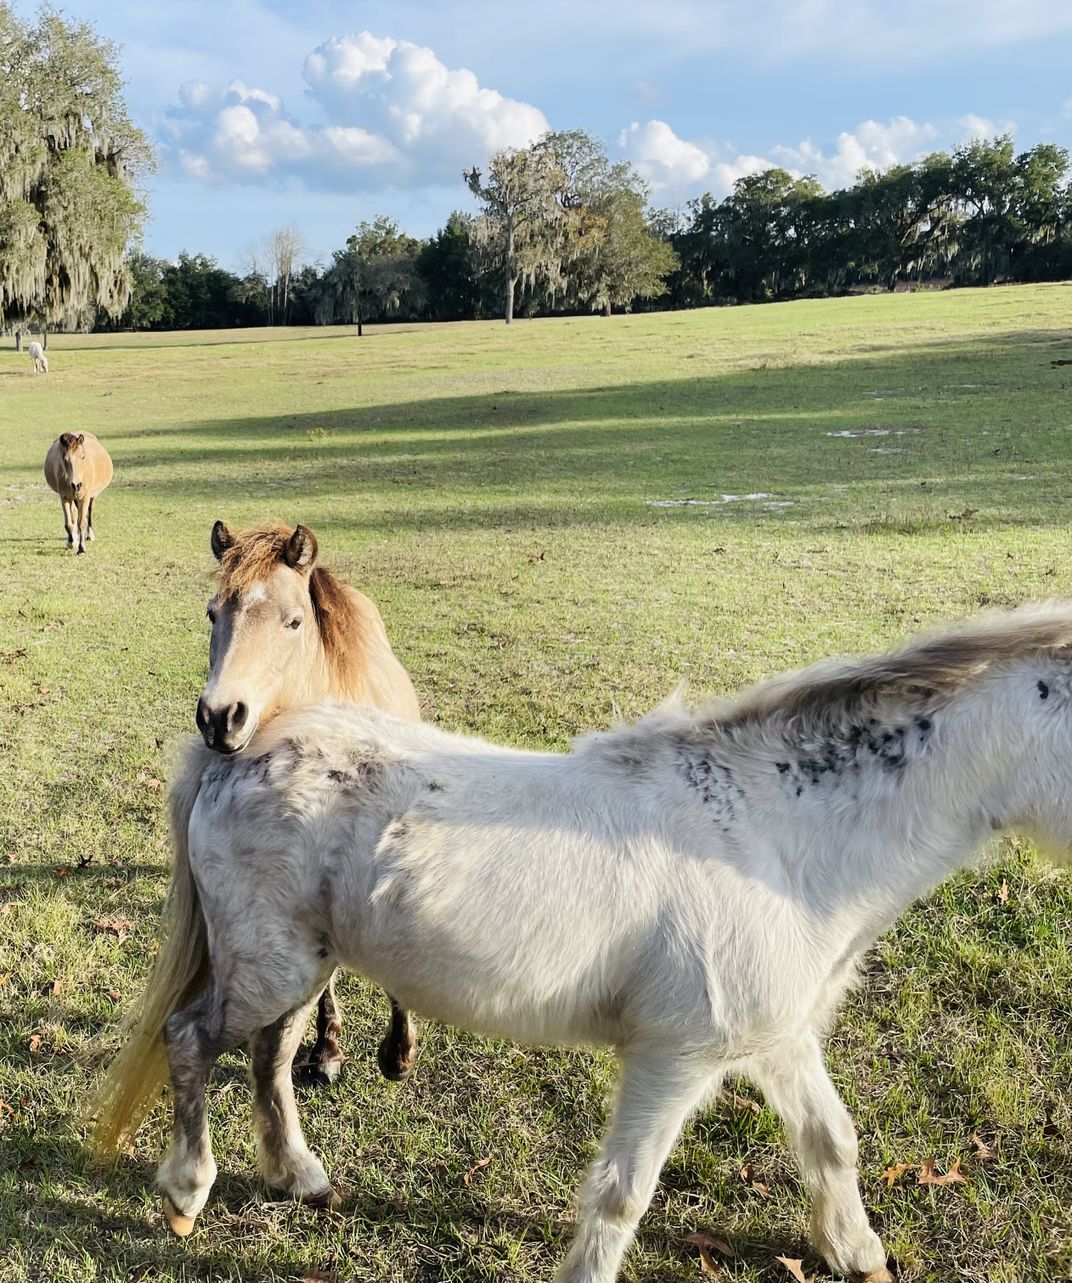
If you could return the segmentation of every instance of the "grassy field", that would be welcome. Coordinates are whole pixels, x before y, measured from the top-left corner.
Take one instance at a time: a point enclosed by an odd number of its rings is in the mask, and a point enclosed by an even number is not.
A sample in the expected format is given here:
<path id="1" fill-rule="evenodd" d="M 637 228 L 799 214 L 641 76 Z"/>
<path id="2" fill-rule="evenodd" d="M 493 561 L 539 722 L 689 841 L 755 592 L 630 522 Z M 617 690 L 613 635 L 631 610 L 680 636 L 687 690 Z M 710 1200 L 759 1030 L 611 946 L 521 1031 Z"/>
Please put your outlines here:
<path id="1" fill-rule="evenodd" d="M 601 1127 L 613 1066 L 605 1054 L 524 1049 L 429 1026 L 414 1081 L 400 1088 L 380 1080 L 372 1058 L 386 1004 L 369 986 L 345 980 L 347 1072 L 338 1088 L 302 1099 L 306 1131 L 347 1200 L 335 1217 L 265 1200 L 255 1172 L 242 1056 L 223 1060 L 210 1098 L 220 1181 L 192 1238 L 167 1237 L 150 1183 L 165 1131 L 160 1108 L 132 1155 L 107 1173 L 86 1161 L 76 1114 L 116 1038 L 117 1017 L 144 977 L 167 872 L 162 788 L 169 741 L 190 728 L 207 652 L 210 523 L 278 518 L 311 526 L 326 560 L 377 600 L 430 719 L 520 745 L 563 748 L 573 734 L 644 711 L 682 680 L 699 696 L 831 653 L 885 647 L 916 627 L 992 604 L 1072 593 L 1067 516 L 1072 474 L 1072 286 L 1050 285 L 632 317 L 373 329 L 361 342 L 341 330 L 54 338 L 48 378 L 32 378 L 27 357 L 0 351 L 0 1092 L 0 1278 L 482 1280 L 547 1279 L 569 1233 L 574 1185 Z M 859 1126 L 864 1197 L 903 1279 L 1037 1280 L 1072 1276 L 1071 884 L 1015 845 L 913 909 L 876 950 L 830 1041 L 831 1070 Z M 775 1118 L 741 1085 L 698 1118 L 674 1151 L 626 1272 L 635 1281 L 700 1278 L 691 1232 L 706 1229 L 733 1245 L 724 1280 L 789 1278 L 774 1256 L 803 1257 L 808 1275 L 825 1273 L 806 1247 L 804 1197 Z M 97 539 L 83 558 L 66 552 L 59 503 L 40 478 L 46 447 L 61 430 L 94 430 L 115 458 L 116 480 L 98 504 Z M 966 1183 L 922 1186 L 910 1169 L 888 1189 L 882 1171 L 932 1156 L 941 1172 L 961 1158 Z M 997 1146 L 997 1159 L 980 1162 L 972 1132 Z"/>

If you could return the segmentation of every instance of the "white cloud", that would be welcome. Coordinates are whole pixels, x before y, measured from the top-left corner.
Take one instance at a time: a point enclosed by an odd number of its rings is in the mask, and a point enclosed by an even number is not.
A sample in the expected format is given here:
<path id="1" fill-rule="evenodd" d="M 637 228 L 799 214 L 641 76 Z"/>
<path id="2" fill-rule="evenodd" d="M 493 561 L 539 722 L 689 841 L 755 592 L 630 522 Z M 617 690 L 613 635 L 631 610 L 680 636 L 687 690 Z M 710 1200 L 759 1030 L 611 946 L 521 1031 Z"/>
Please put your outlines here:
<path id="1" fill-rule="evenodd" d="M 530 143 L 549 127 L 540 109 L 481 86 L 472 71 L 447 68 L 428 47 L 364 32 L 328 40 L 305 58 L 303 73 L 308 95 L 322 111 L 328 123 L 306 123 L 287 113 L 279 96 L 234 80 L 225 90 L 199 81 L 188 81 L 179 88 L 180 105 L 169 112 L 168 133 L 185 172 L 199 179 L 260 181 L 296 178 L 315 188 L 354 187 L 364 185 L 423 186 L 439 181 L 458 181 L 464 165 L 482 164 L 494 150 Z"/>
<path id="2" fill-rule="evenodd" d="M 631 124 L 618 138 L 621 150 L 650 184 L 656 200 L 675 202 L 708 191 L 721 199 L 730 193 L 736 180 L 778 165 L 795 176 L 814 175 L 828 190 L 851 185 L 862 170 L 879 171 L 914 160 L 943 145 L 943 132 L 934 125 L 902 115 L 885 122 L 864 120 L 854 130 L 839 132 L 832 147 L 825 150 L 808 138 L 794 145 L 774 145 L 763 155 L 739 153 L 730 144 L 693 141 L 680 138 L 666 122 L 659 120 Z M 967 114 L 945 133 L 946 145 L 974 137 L 991 137 L 1013 126 Z"/>
<path id="3" fill-rule="evenodd" d="M 683 188 L 694 189 L 705 181 L 712 168 L 711 158 L 702 147 L 678 137 L 666 122 L 653 119 L 643 125 L 634 121 L 620 134 L 618 142 L 623 153 L 656 192 Z"/>
<path id="4" fill-rule="evenodd" d="M 999 121 L 969 113 L 959 119 L 957 123 L 960 131 L 956 141 L 961 142 L 979 139 L 992 139 L 997 136 L 1015 132 L 1015 123 L 1007 120 Z"/>

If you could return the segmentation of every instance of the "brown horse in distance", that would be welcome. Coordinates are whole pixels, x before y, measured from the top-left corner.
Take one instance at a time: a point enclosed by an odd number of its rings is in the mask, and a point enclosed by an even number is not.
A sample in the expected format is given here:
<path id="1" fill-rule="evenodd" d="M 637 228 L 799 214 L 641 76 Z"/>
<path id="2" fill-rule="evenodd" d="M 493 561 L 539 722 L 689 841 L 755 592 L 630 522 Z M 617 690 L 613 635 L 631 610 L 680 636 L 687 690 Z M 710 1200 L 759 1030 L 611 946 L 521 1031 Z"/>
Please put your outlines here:
<path id="1" fill-rule="evenodd" d="M 46 455 L 44 474 L 47 484 L 60 496 L 69 549 L 77 545 L 78 554 L 85 553 L 85 543 L 94 539 L 93 522 L 96 497 L 108 486 L 113 476 L 112 460 L 96 436 L 88 431 L 76 434 L 64 433 L 53 442 Z"/>
<path id="2" fill-rule="evenodd" d="M 219 587 L 207 610 L 212 624 L 208 676 L 197 706 L 196 720 L 206 747 L 227 755 L 242 750 L 257 728 L 282 711 L 329 698 L 372 704 L 399 717 L 420 721 L 420 708 L 412 683 L 392 650 L 376 604 L 317 563 L 318 547 L 314 534 L 304 527 L 270 523 L 234 533 L 218 520 L 211 531 L 211 548 L 219 563 Z M 339 1075 L 344 1058 L 337 1041 L 342 1027 L 331 978 L 318 1003 L 316 1044 L 301 1066 L 313 1082 L 331 1082 Z M 383 1076 L 395 1081 L 408 1077 L 417 1053 L 412 1019 L 392 1000 L 391 1025 L 377 1052 Z"/>

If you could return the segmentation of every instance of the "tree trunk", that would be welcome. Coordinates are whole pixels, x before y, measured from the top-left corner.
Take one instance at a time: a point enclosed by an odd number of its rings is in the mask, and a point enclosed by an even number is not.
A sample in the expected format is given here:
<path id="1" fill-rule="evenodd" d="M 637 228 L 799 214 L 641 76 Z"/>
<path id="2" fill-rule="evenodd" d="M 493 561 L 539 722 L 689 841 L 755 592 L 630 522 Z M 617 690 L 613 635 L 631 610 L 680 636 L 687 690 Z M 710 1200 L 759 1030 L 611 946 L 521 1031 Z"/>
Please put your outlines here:
<path id="1" fill-rule="evenodd" d="M 612 302 L 608 299 L 604 306 L 603 313 L 604 317 L 612 317 Z"/>
<path id="2" fill-rule="evenodd" d="M 22 352 L 22 333 L 21 329 L 16 329 L 14 333 L 15 343 L 15 348 L 16 352 Z"/>
<path id="3" fill-rule="evenodd" d="M 513 317 L 515 281 L 514 248 L 514 228 L 513 219 L 509 218 L 507 224 L 506 267 L 505 294 L 505 324 L 511 324 Z"/>
<path id="4" fill-rule="evenodd" d="M 48 346 L 48 332 L 46 328 L 42 327 L 42 344 L 43 350 L 47 352 Z"/>

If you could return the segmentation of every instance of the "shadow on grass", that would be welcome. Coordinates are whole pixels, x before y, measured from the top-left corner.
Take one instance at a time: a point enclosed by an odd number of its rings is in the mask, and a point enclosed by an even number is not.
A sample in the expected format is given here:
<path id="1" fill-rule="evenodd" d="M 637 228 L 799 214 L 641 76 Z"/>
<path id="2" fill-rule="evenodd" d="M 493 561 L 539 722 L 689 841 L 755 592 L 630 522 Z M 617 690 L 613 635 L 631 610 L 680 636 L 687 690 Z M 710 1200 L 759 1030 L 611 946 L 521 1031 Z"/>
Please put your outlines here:
<path id="1" fill-rule="evenodd" d="M 696 520 L 696 506 L 716 508 L 724 496 L 761 494 L 788 506 L 763 516 L 791 521 L 830 497 L 834 481 L 914 506 L 942 505 L 944 490 L 971 496 L 976 526 L 1065 522 L 1045 486 L 1025 486 L 1021 468 L 1067 468 L 1067 452 L 1038 420 L 1015 431 L 1001 414 L 1010 392 L 1025 394 L 1022 333 L 954 343 L 925 343 L 889 358 L 869 352 L 847 361 L 545 393 L 514 390 L 295 414 L 192 423 L 157 431 L 120 431 L 108 435 L 120 487 L 136 489 L 168 503 L 181 498 L 226 506 L 253 497 L 281 509 L 300 493 L 306 521 L 344 496 L 354 496 L 353 527 L 450 529 L 493 524 L 537 527 Z M 1059 390 L 1061 373 L 1048 367 L 1034 391 Z M 943 528 L 948 514 L 920 513 L 933 529 Z"/>

